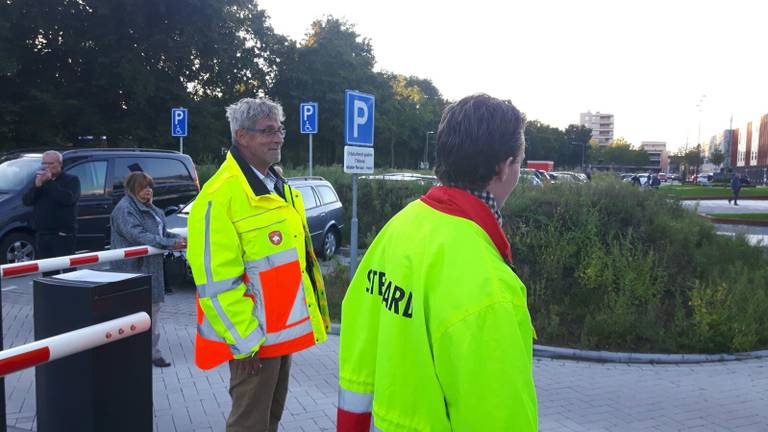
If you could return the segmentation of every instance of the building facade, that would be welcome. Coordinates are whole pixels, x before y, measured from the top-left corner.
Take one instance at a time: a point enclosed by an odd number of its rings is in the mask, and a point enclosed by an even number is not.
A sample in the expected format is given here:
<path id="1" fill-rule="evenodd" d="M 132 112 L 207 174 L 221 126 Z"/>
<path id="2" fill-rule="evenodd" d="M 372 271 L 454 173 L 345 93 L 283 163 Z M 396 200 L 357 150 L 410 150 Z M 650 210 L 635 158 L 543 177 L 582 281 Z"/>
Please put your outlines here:
<path id="1" fill-rule="evenodd" d="M 669 160 L 667 150 L 667 143 L 662 141 L 642 141 L 640 145 L 640 149 L 643 150 L 649 154 L 649 165 L 660 172 L 668 172 L 669 166 Z"/>
<path id="2" fill-rule="evenodd" d="M 593 139 L 597 140 L 598 145 L 603 146 L 607 146 L 613 141 L 614 133 L 614 116 L 611 114 L 588 111 L 580 114 L 580 124 L 589 128 L 593 131 L 591 135 Z"/>
<path id="3" fill-rule="evenodd" d="M 729 162 L 729 166 L 733 171 L 741 173 L 749 177 L 752 182 L 759 184 L 768 184 L 768 113 L 746 123 L 742 126 L 731 130 L 730 139 L 731 144 Z"/>

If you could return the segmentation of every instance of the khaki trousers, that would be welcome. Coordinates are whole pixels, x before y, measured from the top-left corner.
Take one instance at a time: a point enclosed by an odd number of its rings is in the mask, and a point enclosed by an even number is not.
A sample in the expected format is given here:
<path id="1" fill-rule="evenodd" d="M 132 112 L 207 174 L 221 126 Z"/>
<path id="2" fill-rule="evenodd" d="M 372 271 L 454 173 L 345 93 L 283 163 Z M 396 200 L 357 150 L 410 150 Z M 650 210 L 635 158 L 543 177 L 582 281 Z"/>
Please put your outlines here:
<path id="1" fill-rule="evenodd" d="M 235 368 L 231 360 L 229 366 L 231 375 L 229 392 L 232 400 L 232 408 L 227 423 L 227 432 L 276 432 L 282 415 L 287 395 L 291 360 L 290 354 L 287 356 L 261 359 L 262 367 L 258 373 L 251 375 L 241 372 Z"/>

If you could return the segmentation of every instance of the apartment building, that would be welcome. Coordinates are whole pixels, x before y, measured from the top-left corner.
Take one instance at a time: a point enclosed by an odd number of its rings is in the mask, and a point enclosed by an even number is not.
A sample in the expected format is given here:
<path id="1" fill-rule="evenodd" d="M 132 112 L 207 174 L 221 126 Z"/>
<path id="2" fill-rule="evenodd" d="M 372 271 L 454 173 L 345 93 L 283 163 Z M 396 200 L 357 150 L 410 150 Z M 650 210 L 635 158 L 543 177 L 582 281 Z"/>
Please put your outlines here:
<path id="1" fill-rule="evenodd" d="M 642 141 L 640 145 L 640 149 L 646 151 L 649 155 L 649 166 L 653 167 L 653 169 L 663 172 L 668 172 L 669 164 L 669 160 L 667 150 L 667 143 L 662 141 Z"/>
<path id="2" fill-rule="evenodd" d="M 592 138 L 597 140 L 597 143 L 602 146 L 606 146 L 610 144 L 614 137 L 614 117 L 612 114 L 588 111 L 580 114 L 580 124 L 584 126 L 589 127 L 592 131 Z"/>

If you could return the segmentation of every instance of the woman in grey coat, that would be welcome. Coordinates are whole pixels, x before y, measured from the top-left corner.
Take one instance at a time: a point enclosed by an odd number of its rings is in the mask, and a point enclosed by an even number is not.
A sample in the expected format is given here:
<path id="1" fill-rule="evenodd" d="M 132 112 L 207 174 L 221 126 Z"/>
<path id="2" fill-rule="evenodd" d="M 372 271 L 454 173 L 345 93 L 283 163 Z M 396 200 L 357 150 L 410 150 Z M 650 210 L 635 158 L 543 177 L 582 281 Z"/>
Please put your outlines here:
<path id="1" fill-rule="evenodd" d="M 145 172 L 132 172 L 124 179 L 125 195 L 115 207 L 111 215 L 111 248 L 115 249 L 136 246 L 147 245 L 163 249 L 182 248 L 186 246 L 186 238 L 180 236 L 167 230 L 164 212 L 152 204 L 153 190 L 153 179 Z M 132 273 L 142 273 L 151 275 L 152 303 L 152 328 L 153 364 L 158 367 L 168 367 L 171 363 L 164 359 L 159 349 L 158 343 L 160 338 L 158 315 L 165 293 L 162 255 L 149 256 L 118 261 L 111 266 L 116 271 Z"/>

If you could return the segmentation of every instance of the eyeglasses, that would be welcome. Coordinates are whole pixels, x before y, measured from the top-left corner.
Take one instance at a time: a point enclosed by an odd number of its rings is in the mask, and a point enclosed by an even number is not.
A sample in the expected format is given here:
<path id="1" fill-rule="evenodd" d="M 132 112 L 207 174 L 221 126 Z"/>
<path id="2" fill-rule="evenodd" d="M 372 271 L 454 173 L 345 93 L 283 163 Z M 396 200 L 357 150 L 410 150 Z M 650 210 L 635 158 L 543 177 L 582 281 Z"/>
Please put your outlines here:
<path id="1" fill-rule="evenodd" d="M 273 137 L 279 135 L 282 137 L 285 137 L 287 131 L 282 127 L 277 129 L 269 128 L 261 128 L 263 129 L 255 128 L 246 128 L 248 127 L 242 129 L 252 132 L 261 134 Z"/>

